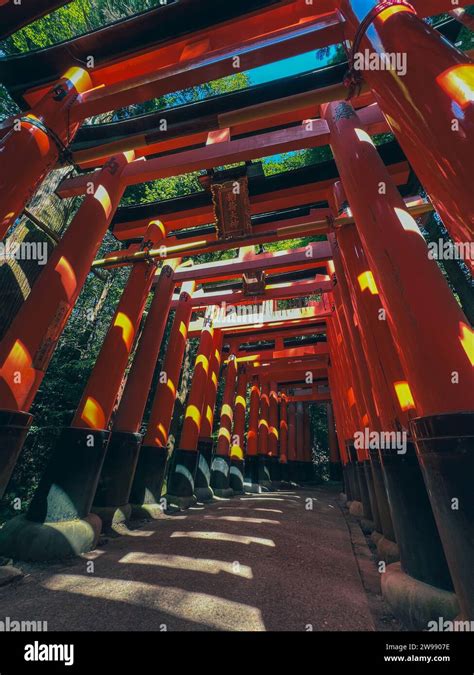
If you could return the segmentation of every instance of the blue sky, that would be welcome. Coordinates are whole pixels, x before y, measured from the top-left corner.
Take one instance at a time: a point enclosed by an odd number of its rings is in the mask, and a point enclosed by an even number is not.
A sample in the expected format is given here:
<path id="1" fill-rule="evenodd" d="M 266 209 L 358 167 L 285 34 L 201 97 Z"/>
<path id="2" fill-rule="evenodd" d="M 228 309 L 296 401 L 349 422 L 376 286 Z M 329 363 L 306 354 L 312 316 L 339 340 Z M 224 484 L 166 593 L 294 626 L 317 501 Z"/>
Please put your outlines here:
<path id="1" fill-rule="evenodd" d="M 331 49 L 328 55 L 322 58 L 316 58 L 317 51 L 313 51 L 293 57 L 275 62 L 246 71 L 251 85 L 258 84 L 280 78 L 293 75 L 311 70 L 317 68 L 323 68 L 333 57 L 333 49 Z"/>

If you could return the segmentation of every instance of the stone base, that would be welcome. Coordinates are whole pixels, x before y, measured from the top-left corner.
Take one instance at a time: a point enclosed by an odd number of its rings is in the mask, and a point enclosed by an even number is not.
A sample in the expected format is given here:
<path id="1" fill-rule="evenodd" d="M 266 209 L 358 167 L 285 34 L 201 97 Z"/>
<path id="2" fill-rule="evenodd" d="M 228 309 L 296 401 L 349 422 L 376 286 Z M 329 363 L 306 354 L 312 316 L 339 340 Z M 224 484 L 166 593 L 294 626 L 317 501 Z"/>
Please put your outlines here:
<path id="1" fill-rule="evenodd" d="M 166 494 L 165 498 L 167 502 L 167 510 L 173 510 L 173 506 L 174 507 L 180 510 L 184 510 L 189 508 L 195 505 L 198 501 L 196 495 L 181 496 Z"/>
<path id="2" fill-rule="evenodd" d="M 244 483 L 244 489 L 246 493 L 256 494 L 260 494 L 268 491 L 267 489 L 262 487 L 259 483 Z"/>
<path id="3" fill-rule="evenodd" d="M 0 587 L 8 584 L 18 580 L 24 576 L 23 572 L 19 569 L 10 565 L 0 566 Z"/>
<path id="4" fill-rule="evenodd" d="M 195 487 L 194 491 L 198 502 L 212 502 L 214 498 L 214 491 L 209 487 Z"/>
<path id="5" fill-rule="evenodd" d="M 265 481 L 267 480 L 263 481 L 259 481 L 259 485 L 265 490 L 263 491 L 272 491 L 275 489 L 271 481 Z"/>
<path id="6" fill-rule="evenodd" d="M 234 496 L 234 493 L 233 489 L 229 487 L 229 488 L 218 489 L 214 489 L 214 493 L 215 497 L 220 498 L 229 498 Z"/>
<path id="7" fill-rule="evenodd" d="M 402 571 L 400 563 L 393 563 L 387 567 L 386 572 L 381 577 L 382 595 L 395 615 L 409 628 L 413 630 L 427 630 L 430 620 L 438 623 L 441 616 L 445 620 L 455 620 L 459 613 L 459 605 L 455 593 L 440 589 L 415 579 Z"/>
<path id="8" fill-rule="evenodd" d="M 364 514 L 364 511 L 362 502 L 354 500 L 355 501 L 350 502 L 349 510 L 350 514 L 354 516 L 359 518 L 363 518 Z"/>
<path id="9" fill-rule="evenodd" d="M 370 537 L 372 542 L 377 546 L 378 543 L 381 538 L 383 538 L 383 534 L 380 532 L 376 530 L 375 530 L 371 533 Z"/>
<path id="10" fill-rule="evenodd" d="M 61 560 L 77 556 L 94 549 L 98 542 L 102 524 L 100 519 L 96 514 L 90 513 L 86 518 L 79 520 L 40 523 L 28 520 L 23 516 L 18 516 L 9 521 L 0 531 L 0 554 L 19 560 L 42 562 Z"/>
<path id="11" fill-rule="evenodd" d="M 383 536 L 377 541 L 377 551 L 378 559 L 384 561 L 388 564 L 394 563 L 399 561 L 400 557 L 398 546 L 396 543 Z"/>
<path id="12" fill-rule="evenodd" d="M 244 461 L 242 460 L 231 457 L 231 463 L 229 477 L 229 484 L 235 494 L 244 494 Z"/>
<path id="13" fill-rule="evenodd" d="M 156 503 L 146 503 L 142 504 L 131 504 L 131 520 L 154 519 L 158 519 L 162 517 L 164 512 L 164 508 L 163 505 Z"/>
<path id="14" fill-rule="evenodd" d="M 132 508 L 130 504 L 126 504 L 121 506 L 92 506 L 92 513 L 94 513 L 102 520 L 102 529 L 112 528 L 117 525 L 125 523 L 130 517 L 132 512 Z"/>

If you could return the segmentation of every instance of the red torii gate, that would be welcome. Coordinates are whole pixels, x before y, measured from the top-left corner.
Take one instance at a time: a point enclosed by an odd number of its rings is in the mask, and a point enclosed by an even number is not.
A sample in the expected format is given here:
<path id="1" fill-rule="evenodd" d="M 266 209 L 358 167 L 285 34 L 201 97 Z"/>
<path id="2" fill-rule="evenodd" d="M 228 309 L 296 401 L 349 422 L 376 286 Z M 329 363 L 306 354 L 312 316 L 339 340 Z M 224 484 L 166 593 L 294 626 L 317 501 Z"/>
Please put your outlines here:
<path id="1" fill-rule="evenodd" d="M 101 524 L 96 512 L 109 522 L 129 516 L 131 506 L 152 513 L 159 507 L 169 429 L 186 339 L 199 333 L 200 343 L 180 441 L 172 456 L 167 499 L 182 506 L 194 501 L 194 477 L 202 455 L 200 490 L 204 498 L 214 483 L 221 492 L 242 490 L 245 482 L 266 488 L 281 475 L 281 464 L 296 462 L 296 478 L 306 477 L 297 462 L 308 463 L 304 395 L 288 393 L 304 383 L 305 368 L 316 372 L 323 385 L 327 378 L 348 494 L 376 524 L 388 543 L 396 538 L 404 571 L 413 579 L 445 592 L 455 589 L 463 614 L 474 616 L 472 523 L 468 518 L 472 504 L 473 332 L 427 249 L 413 216 L 428 209 L 407 205 L 395 187 L 407 165 L 385 166 L 369 135 L 391 129 L 455 242 L 462 243 L 472 239 L 473 63 L 420 18 L 452 8 L 447 1 L 379 4 L 376 0 L 329 0 L 314 7 L 295 0 L 225 20 L 215 26 L 109 59 L 88 70 L 66 64 L 62 73 L 36 86 L 25 80 L 15 90 L 28 106 L 16 132 L 9 121 L 1 127 L 0 216 L 2 236 L 14 222 L 44 176 L 59 160 L 68 161 L 67 149 L 84 118 L 235 72 L 231 57 L 238 57 L 241 70 L 349 39 L 355 48 L 376 56 L 403 51 L 411 63 L 423 63 L 423 69 L 412 68 L 403 76 L 382 70 L 364 70 L 366 92 L 350 105 L 336 88 L 316 102 L 311 121 L 306 118 L 308 99 L 292 99 L 279 115 L 272 101 L 246 113 L 237 110 L 196 134 L 182 134 L 180 140 L 149 143 L 137 136 L 127 139 L 127 152 L 111 156 L 108 146 L 82 157 L 85 162 L 108 159 L 98 171 L 64 181 L 58 192 L 62 196 L 86 194 L 84 202 L 1 343 L 0 407 L 5 450 L 2 477 L 5 487 L 32 418 L 28 411 L 126 185 L 257 158 L 263 155 L 331 144 L 341 184 L 320 184 L 318 198 L 329 203 L 296 222 L 263 227 L 239 243 L 198 235 L 181 245 L 169 222 L 131 221 L 121 228 L 121 238 L 139 237 L 143 251 L 112 255 L 100 265 L 133 264 L 133 270 L 71 427 L 64 432 L 25 519 L 14 519 L 0 533 L 0 551 L 59 557 L 91 549 L 97 540 Z M 223 294 L 196 291 L 196 283 L 233 279 L 246 273 L 314 270 L 319 263 L 332 277 L 297 283 L 278 291 L 260 277 L 261 299 L 274 303 L 293 290 L 322 293 L 321 301 L 283 317 L 276 310 L 267 320 L 220 325 L 210 310 Z M 166 260 L 154 287 L 158 310 L 149 314 L 149 336 L 173 307 L 173 286 L 181 284 L 163 379 L 156 393 L 153 413 L 144 442 L 137 434 L 150 381 L 132 373 L 122 398 L 131 405 L 131 390 L 141 404 L 122 410 L 111 428 L 109 422 L 154 274 L 155 244 L 163 243 Z M 312 243 L 308 250 L 256 256 L 192 269 L 179 266 L 181 256 L 316 233 L 326 233 L 328 241 Z M 224 406 L 221 410 L 218 463 L 212 466 L 209 442 L 220 362 L 227 362 Z M 404 458 L 392 450 L 356 445 L 356 437 L 368 429 L 377 434 L 410 433 Z M 286 330 L 315 335 L 323 325 L 328 343 L 287 348 L 280 341 Z M 243 467 L 244 385 L 251 384 L 246 463 Z M 242 338 L 265 339 L 275 334 L 275 349 L 241 350 Z M 280 196 L 279 206 L 303 203 L 304 187 Z M 203 208 L 188 226 L 211 223 L 210 209 Z M 190 321 L 194 309 L 208 307 L 205 319 L 194 326 Z M 461 495 L 461 511 L 449 510 L 446 495 Z M 273 196 L 253 200 L 254 213 L 262 213 Z M 244 290 L 230 294 L 234 305 L 250 303 Z M 143 373 L 147 349 L 138 350 L 136 373 Z M 104 477 L 115 482 L 107 494 L 96 487 Z M 331 459 L 334 465 L 336 441 L 330 416 Z M 173 223 L 175 232 L 186 225 L 184 214 Z M 358 86 L 357 72 L 351 69 L 351 88 Z M 159 351 L 147 340 L 155 364 Z M 276 471 L 278 440 L 283 461 Z M 376 328 L 381 309 L 386 329 Z M 0 14 L 11 9 L 5 2 L 0 5 Z M 50 523 L 62 532 L 59 542 Z M 311 391 L 318 401 L 326 392 Z"/>

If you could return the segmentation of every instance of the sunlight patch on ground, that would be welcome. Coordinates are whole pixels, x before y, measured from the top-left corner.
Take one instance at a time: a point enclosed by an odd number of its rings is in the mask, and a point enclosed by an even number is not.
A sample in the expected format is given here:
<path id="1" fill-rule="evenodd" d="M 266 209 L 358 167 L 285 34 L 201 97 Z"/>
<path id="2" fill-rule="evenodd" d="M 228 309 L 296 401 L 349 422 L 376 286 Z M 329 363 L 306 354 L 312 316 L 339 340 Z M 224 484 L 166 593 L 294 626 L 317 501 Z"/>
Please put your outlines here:
<path id="1" fill-rule="evenodd" d="M 253 579 L 252 569 L 245 565 L 237 565 L 224 561 L 163 554 L 150 554 L 138 552 L 132 552 L 127 554 L 117 562 L 118 563 L 151 565 L 169 568 L 215 574 L 223 572 L 248 579 Z"/>
<path id="2" fill-rule="evenodd" d="M 273 540 L 264 538 L 232 534 L 221 532 L 194 531 L 190 532 L 181 532 L 177 531 L 170 534 L 171 538 L 181 538 L 202 539 L 218 541 L 223 541 L 237 543 L 241 543 L 247 545 L 252 544 L 252 543 L 270 547 L 275 547 Z"/>
<path id="3" fill-rule="evenodd" d="M 170 631 L 174 629 L 171 617 L 223 631 L 264 631 L 265 627 L 260 610 L 249 605 L 231 601 L 205 593 L 190 592 L 180 588 L 162 586 L 130 580 L 121 580 L 77 575 L 57 574 L 43 582 L 42 586 L 51 591 L 75 594 L 98 599 L 106 603 L 120 602 L 157 611 L 157 622 L 165 623 Z"/>

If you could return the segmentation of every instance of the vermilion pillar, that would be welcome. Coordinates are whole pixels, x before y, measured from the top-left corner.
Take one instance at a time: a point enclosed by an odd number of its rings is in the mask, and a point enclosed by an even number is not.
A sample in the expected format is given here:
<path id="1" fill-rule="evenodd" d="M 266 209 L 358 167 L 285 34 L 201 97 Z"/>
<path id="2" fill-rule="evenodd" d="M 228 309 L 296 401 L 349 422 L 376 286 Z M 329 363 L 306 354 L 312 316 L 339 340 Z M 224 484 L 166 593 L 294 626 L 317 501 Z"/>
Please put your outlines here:
<path id="1" fill-rule="evenodd" d="M 341 460 L 338 445 L 338 439 L 336 431 L 334 414 L 332 401 L 328 401 L 326 405 L 327 415 L 328 435 L 329 457 L 329 471 L 330 479 L 334 481 L 341 481 Z"/>
<path id="2" fill-rule="evenodd" d="M 246 452 L 245 471 L 245 484 L 248 489 L 257 488 L 258 484 L 258 431 L 260 400 L 260 389 L 257 378 L 253 377 L 251 381 L 251 385 L 249 407 L 249 415 Z"/>
<path id="3" fill-rule="evenodd" d="M 377 404 L 377 412 L 383 429 L 408 428 L 409 418 L 415 410 L 413 402 L 400 400 L 399 395 L 408 385 L 398 354 L 395 348 L 378 289 L 355 225 L 351 224 L 336 230 L 338 256 L 342 267 L 340 274 L 345 278 L 352 302 L 355 318 L 359 327 L 372 390 Z M 335 198 L 339 215 L 348 215 L 349 211 L 342 192 L 341 183 L 335 183 Z"/>
<path id="4" fill-rule="evenodd" d="M 105 523 L 118 521 L 130 515 L 129 497 L 138 459 L 142 437 L 139 432 L 170 309 L 175 284 L 174 271 L 180 262 L 180 258 L 166 262 L 162 267 L 141 335 L 113 423 L 112 430 L 94 501 L 94 509 Z"/>
<path id="5" fill-rule="evenodd" d="M 472 437 L 474 401 L 473 354 L 473 333 L 435 262 L 428 257 L 427 246 L 414 220 L 407 212 L 403 202 L 371 140 L 362 129 L 359 119 L 353 108 L 345 103 L 331 103 L 323 111 L 331 132 L 331 144 L 338 168 L 387 317 L 408 383 L 402 393 L 406 403 L 413 402 L 421 417 L 411 423 L 423 473 L 455 587 L 464 613 L 474 617 L 474 582 L 468 569 L 474 566 L 474 538 L 471 514 L 474 509 L 474 499 L 469 478 L 474 467 L 474 450 Z M 457 511 L 451 508 L 450 495 L 459 495 L 462 505 Z"/>
<path id="6" fill-rule="evenodd" d="M 236 394 L 234 404 L 234 422 L 232 432 L 230 455 L 231 464 L 230 471 L 230 486 L 235 494 L 242 494 L 244 490 L 244 442 L 245 424 L 246 404 L 247 382 L 248 380 L 245 366 L 240 366 L 238 372 L 236 390 Z"/>
<path id="7" fill-rule="evenodd" d="M 332 245 L 334 267 L 336 272 L 337 286 L 334 291 L 334 295 L 337 306 L 339 300 L 343 315 L 339 314 L 342 332 L 346 332 L 346 341 L 349 361 L 356 367 L 353 373 L 356 388 L 359 394 L 360 405 L 363 409 L 364 415 L 360 421 L 363 429 L 365 416 L 367 421 L 366 426 L 370 425 L 374 428 L 380 428 L 379 413 L 375 406 L 373 398 L 373 392 L 367 368 L 366 357 L 363 350 L 359 325 L 355 323 L 356 319 L 348 285 L 340 257 L 339 249 L 336 244 L 334 235 L 329 235 L 328 239 Z"/>
<path id="8" fill-rule="evenodd" d="M 210 486 L 212 458 L 214 441 L 212 437 L 214 417 L 220 368 L 223 337 L 221 330 L 215 329 L 214 335 L 213 353 L 211 358 L 202 418 L 198 444 L 199 459 L 195 479 L 195 493 L 199 502 L 212 500 L 214 494 Z"/>
<path id="9" fill-rule="evenodd" d="M 312 452 L 313 448 L 312 444 L 313 436 L 313 432 L 310 411 L 310 404 L 304 401 L 303 406 L 304 440 L 304 457 L 303 461 L 310 465 L 307 469 L 306 475 L 310 481 L 313 477 L 313 456 Z"/>
<path id="10" fill-rule="evenodd" d="M 220 497 L 225 497 L 232 496 L 233 491 L 230 487 L 230 458 L 231 436 L 234 412 L 234 404 L 236 384 L 237 368 L 235 356 L 231 354 L 228 359 L 225 377 L 225 385 L 223 395 L 220 418 L 220 426 L 219 430 L 215 456 L 212 464 L 211 479 L 211 487 L 216 495 Z"/>
<path id="11" fill-rule="evenodd" d="M 295 420 L 296 428 L 296 452 L 297 470 L 298 482 L 305 480 L 305 470 L 304 464 L 305 460 L 304 453 L 304 443 L 305 439 L 304 426 L 304 409 L 303 402 L 299 401 L 295 405 L 296 411 L 296 416 Z"/>
<path id="12" fill-rule="evenodd" d="M 81 68 L 73 67 L 68 70 L 63 77 L 29 112 L 17 118 L 11 117 L 12 128 L 0 140 L 0 155 L 2 162 L 0 173 L 0 240 L 4 237 L 7 231 L 14 222 L 49 171 L 55 166 L 59 158 L 64 162 L 63 150 L 72 140 L 79 126 L 79 121 L 71 121 L 70 108 L 81 99 L 81 94 L 93 86 L 88 72 Z"/>
<path id="13" fill-rule="evenodd" d="M 288 472 L 288 411 L 287 409 L 288 405 L 286 393 L 282 392 L 280 398 L 279 404 L 280 408 L 279 420 L 280 456 L 280 473 L 282 481 L 286 481 L 289 479 Z"/>
<path id="14" fill-rule="evenodd" d="M 474 142 L 474 65 L 469 58 L 447 42 L 435 29 L 419 18 L 409 6 L 388 6 L 371 21 L 360 42 L 359 52 L 374 55 L 390 54 L 404 59 L 395 70 L 367 68 L 360 73 L 369 85 L 416 174 L 421 181 L 451 235 L 455 241 L 467 244 L 474 238 L 474 196 L 471 187 L 474 164 L 472 149 Z M 352 38 L 369 12 L 378 4 L 377 0 L 337 0 L 336 4 L 347 21 L 347 35 Z M 472 267 L 473 260 L 465 260 Z"/>
<path id="15" fill-rule="evenodd" d="M 271 484 L 271 480 L 266 460 L 268 452 L 269 420 L 269 400 L 270 386 L 268 382 L 261 382 L 260 410 L 258 428 L 258 467 L 259 485 L 266 489 L 270 488 Z"/>
<path id="16" fill-rule="evenodd" d="M 147 261 L 135 264 L 131 272 L 99 354 L 72 422 L 72 427 L 86 429 L 107 429 L 113 409 L 125 371 L 130 353 L 133 346 L 144 308 L 156 271 L 156 261 Z M 148 228 L 145 238 L 155 244 L 165 235 L 164 228 L 153 225 Z"/>
<path id="17" fill-rule="evenodd" d="M 270 475 L 272 481 L 280 481 L 279 448 L 279 407 L 277 386 L 275 382 L 270 382 L 269 407 L 269 421 L 267 462 Z"/>
<path id="18" fill-rule="evenodd" d="M 452 590 L 452 584 L 413 443 L 408 438 L 403 453 L 397 447 L 380 449 L 375 446 L 369 449 L 370 459 L 363 462 L 364 477 L 367 488 L 365 492 L 361 481 L 363 503 L 365 498 L 370 500 L 371 519 L 379 532 L 383 530 L 380 513 L 384 514 L 384 504 L 380 509 L 375 492 L 376 473 L 383 472 L 383 483 L 387 488 L 393 524 L 403 569 L 414 579 L 448 590 Z M 366 259 L 355 225 L 349 225 L 337 231 L 340 252 L 365 350 L 375 398 L 379 401 L 380 418 L 383 431 L 408 430 L 410 416 L 414 416 L 414 405 L 403 406 L 396 395 L 407 382 L 386 321 L 375 281 Z M 344 197 L 341 183 L 336 183 L 335 188 L 335 199 L 339 213 L 349 214 L 349 208 Z M 368 510 L 364 504 L 364 515 L 368 518 Z"/>
<path id="19" fill-rule="evenodd" d="M 195 282 L 191 281 L 183 284 L 168 341 L 166 353 L 163 361 L 153 402 L 147 429 L 142 445 L 133 482 L 130 500 L 137 516 L 142 515 L 157 515 L 163 511 L 160 505 L 164 475 L 168 456 L 168 436 L 175 403 L 186 343 L 189 324 L 192 313 L 191 296 L 195 289 Z"/>
<path id="20" fill-rule="evenodd" d="M 122 170 L 133 157 L 133 152 L 112 158 L 96 176 L 94 193 L 87 195 L 65 234 L 52 253 L 50 258 L 0 344 L 0 437 L 2 450 L 0 456 L 0 494 L 4 492 L 32 419 L 28 412 L 44 376 L 57 343 L 90 270 L 91 265 L 123 192 L 120 177 Z"/>
<path id="21" fill-rule="evenodd" d="M 298 478 L 297 465 L 297 455 L 296 424 L 296 408 L 294 403 L 289 403 L 287 407 L 288 417 L 288 467 L 289 477 L 292 482 L 296 482 Z"/>
<path id="22" fill-rule="evenodd" d="M 198 456 L 197 448 L 204 406 L 210 362 L 212 357 L 214 341 L 214 332 L 211 315 L 213 310 L 211 306 L 209 314 L 205 319 L 201 333 L 199 346 L 194 366 L 194 371 L 183 422 L 179 445 L 173 452 L 167 486 L 167 499 L 169 503 L 185 508 L 197 501 L 194 492 L 194 479 L 197 468 Z"/>
<path id="23" fill-rule="evenodd" d="M 113 407 L 117 397 L 146 301 L 156 269 L 156 263 L 147 261 L 135 264 L 131 272 L 98 356 L 73 419 L 70 427 L 63 429 L 29 509 L 27 517 L 37 523 L 50 522 L 73 522 L 89 516 L 110 434 L 108 429 Z M 159 223 L 148 226 L 144 240 L 152 246 L 164 236 L 164 228 Z"/>

